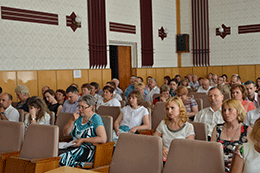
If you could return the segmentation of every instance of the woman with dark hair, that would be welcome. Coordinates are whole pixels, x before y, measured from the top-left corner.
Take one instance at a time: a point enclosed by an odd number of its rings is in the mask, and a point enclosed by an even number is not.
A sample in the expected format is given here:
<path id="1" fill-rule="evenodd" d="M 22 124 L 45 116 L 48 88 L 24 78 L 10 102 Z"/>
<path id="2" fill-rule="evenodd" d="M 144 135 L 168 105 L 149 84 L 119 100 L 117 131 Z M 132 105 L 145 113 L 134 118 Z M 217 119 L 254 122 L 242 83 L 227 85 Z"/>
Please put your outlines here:
<path id="1" fill-rule="evenodd" d="M 256 87 L 258 91 L 260 88 L 260 78 L 259 76 L 256 80 Z"/>
<path id="2" fill-rule="evenodd" d="M 176 97 L 172 97 L 166 102 L 165 107 L 166 115 L 165 119 L 161 121 L 156 130 L 154 134 L 154 136 L 158 136 L 162 137 L 163 143 L 163 150 L 162 148 L 163 154 L 163 160 L 167 160 L 168 151 L 172 140 L 177 138 L 180 139 L 189 139 L 194 140 L 195 137 L 194 128 L 192 124 L 188 122 L 188 118 L 187 114 L 186 109 L 182 101 L 179 97 L 175 96 Z"/>
<path id="3" fill-rule="evenodd" d="M 224 151 L 225 165 L 226 167 L 225 172 L 229 172 L 229 168 L 231 164 L 232 157 L 236 146 L 240 144 L 248 142 L 248 137 L 251 130 L 251 127 L 245 125 L 243 122 L 246 116 L 246 113 L 240 101 L 236 99 L 227 99 L 222 105 L 222 115 L 225 122 L 224 124 L 219 124 L 213 129 L 211 141 L 218 142 L 220 142 L 223 146 Z"/>
<path id="4" fill-rule="evenodd" d="M 56 96 L 57 102 L 61 105 L 63 105 L 64 101 L 65 103 L 66 97 L 66 92 L 64 90 L 60 89 L 56 90 Z"/>
<path id="5" fill-rule="evenodd" d="M 113 96 L 114 88 L 110 86 L 105 86 L 103 89 L 103 97 L 100 97 L 97 101 L 96 107 L 98 110 L 98 107 L 102 105 L 105 106 L 117 106 L 121 107 L 121 105 L 119 101 L 115 98 L 113 98 Z"/>
<path id="6" fill-rule="evenodd" d="M 115 129 L 113 137 L 115 142 L 120 134 L 121 133 L 125 133 L 129 132 L 130 133 L 134 133 L 139 129 L 148 129 L 150 128 L 150 124 L 149 113 L 147 109 L 141 105 L 143 102 L 143 98 L 140 92 L 135 90 L 129 93 L 128 101 L 129 105 L 122 108 L 120 115 L 118 117 L 114 123 L 114 129 Z"/>
<path id="7" fill-rule="evenodd" d="M 224 83 L 226 84 L 230 83 L 227 81 L 228 78 L 226 74 L 224 74 L 220 77 L 223 77 Z"/>
<path id="8" fill-rule="evenodd" d="M 168 84 L 171 79 L 169 76 L 165 76 L 164 79 L 164 84 Z"/>
<path id="9" fill-rule="evenodd" d="M 160 96 L 156 97 L 153 101 L 153 107 L 158 101 L 161 102 L 166 102 L 171 96 L 169 92 L 170 92 L 170 87 L 168 85 L 164 84 L 160 87 Z"/>
<path id="10" fill-rule="evenodd" d="M 57 118 L 58 113 L 61 111 L 62 107 L 63 106 L 59 104 L 56 99 L 55 92 L 51 89 L 49 89 L 44 92 L 44 96 L 45 100 L 49 103 L 48 105 L 48 109 L 53 112 L 55 113 L 55 114 Z"/>
<path id="11" fill-rule="evenodd" d="M 246 112 L 246 113 L 251 110 L 254 110 L 255 108 L 255 106 L 253 102 L 251 101 L 246 100 L 246 99 L 248 95 L 248 93 L 244 85 L 236 84 L 235 84 L 231 87 L 230 92 L 231 90 L 231 98 L 233 98 L 239 100 L 242 104 L 243 105 Z"/>
<path id="12" fill-rule="evenodd" d="M 87 162 L 93 162 L 95 150 L 95 146 L 92 144 L 99 143 L 104 143 L 107 141 L 107 137 L 104 125 L 102 119 L 99 115 L 94 112 L 95 104 L 95 98 L 91 95 L 85 95 L 79 98 L 79 110 L 73 113 L 73 115 L 64 128 L 63 133 L 64 136 L 72 136 L 74 145 L 66 149 L 59 149 L 59 156 L 61 157 L 60 162 L 60 166 L 69 166 L 74 167 L 79 166 L 84 167 Z"/>
<path id="13" fill-rule="evenodd" d="M 43 99 L 37 96 L 32 96 L 28 101 L 29 113 L 25 115 L 25 121 L 24 121 L 26 132 L 28 127 L 31 124 L 41 124 L 50 125 L 50 113 L 49 109 L 48 109 L 46 104 Z"/>

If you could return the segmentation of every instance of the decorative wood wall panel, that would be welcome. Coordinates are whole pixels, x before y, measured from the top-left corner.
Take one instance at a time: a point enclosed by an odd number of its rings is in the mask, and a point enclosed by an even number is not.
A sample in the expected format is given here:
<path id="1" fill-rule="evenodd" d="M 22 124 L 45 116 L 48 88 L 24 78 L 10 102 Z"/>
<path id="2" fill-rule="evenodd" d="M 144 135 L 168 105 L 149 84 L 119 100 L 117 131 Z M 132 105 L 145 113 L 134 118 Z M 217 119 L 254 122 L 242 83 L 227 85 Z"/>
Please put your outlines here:
<path id="1" fill-rule="evenodd" d="M 90 68 L 105 68 L 107 64 L 107 52 L 106 31 L 106 25 L 105 0 L 88 0 L 88 17 L 89 37 L 89 44 L 90 64 Z"/>
<path id="2" fill-rule="evenodd" d="M 141 38 L 142 62 L 142 66 L 153 66 L 154 62 L 153 57 L 153 31 L 152 26 L 153 28 L 152 17 L 152 0 L 140 0 L 141 19 Z"/>
<path id="3" fill-rule="evenodd" d="M 196 66 L 208 66 L 210 65 L 209 52 L 209 31 L 208 4 L 208 0 L 192 0 L 192 24 L 193 44 L 193 65 Z"/>
<path id="4" fill-rule="evenodd" d="M 238 34 L 244 34 L 249 33 L 260 32 L 260 24 L 256 24 L 252 25 L 248 25 L 238 26 Z"/>
<path id="5" fill-rule="evenodd" d="M 134 25 L 123 24 L 121 23 L 109 22 L 109 29 L 110 31 L 119 32 L 132 34 L 136 34 L 136 26 Z"/>
<path id="6" fill-rule="evenodd" d="M 45 24 L 54 25 L 58 25 L 58 14 L 49 13 L 36 11 L 22 9 L 14 8 L 9 7 L 1 6 L 1 17 L 2 19 L 19 21 L 28 22 L 38 23 Z"/>

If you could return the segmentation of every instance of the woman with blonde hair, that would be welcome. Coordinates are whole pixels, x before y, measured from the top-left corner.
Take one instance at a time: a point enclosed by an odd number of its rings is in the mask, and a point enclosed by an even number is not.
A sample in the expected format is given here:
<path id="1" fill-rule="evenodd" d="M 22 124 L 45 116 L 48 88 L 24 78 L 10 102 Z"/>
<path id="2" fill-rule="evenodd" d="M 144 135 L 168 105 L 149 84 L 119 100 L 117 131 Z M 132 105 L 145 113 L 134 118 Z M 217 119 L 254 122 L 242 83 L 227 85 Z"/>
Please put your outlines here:
<path id="1" fill-rule="evenodd" d="M 245 143 L 242 145 L 237 146 L 235 153 L 233 156 L 231 168 L 231 173 L 258 173 L 260 169 L 260 122 L 260 118 L 258 118 L 255 122 L 255 123 L 252 130 L 250 134 L 250 138 L 252 142 L 253 143 Z"/>
<path id="2" fill-rule="evenodd" d="M 240 101 L 236 99 L 227 99 L 222 105 L 222 115 L 225 122 L 224 124 L 219 124 L 213 129 L 211 141 L 215 141 L 219 142 L 223 145 L 225 160 L 225 172 L 229 172 L 229 168 L 231 164 L 233 153 L 237 145 L 242 144 L 248 142 L 248 135 L 251 130 L 251 127 L 245 125 L 243 122 L 246 116 L 246 113 Z"/>
<path id="3" fill-rule="evenodd" d="M 163 160 L 167 159 L 168 152 L 170 145 L 171 141 L 176 138 L 189 139 L 194 139 L 195 137 L 194 128 L 192 124 L 188 122 L 188 118 L 185 106 L 180 98 L 175 96 L 176 97 L 171 97 L 166 103 L 165 105 L 166 115 L 165 119 L 161 121 L 156 130 L 154 134 L 154 136 L 158 136 L 162 137 L 163 143 Z"/>
<path id="4" fill-rule="evenodd" d="M 149 96 L 148 96 L 146 91 L 145 88 L 145 84 L 141 82 L 140 83 L 136 83 L 134 87 L 135 87 L 135 90 L 139 91 L 143 97 L 144 101 L 149 101 Z"/>

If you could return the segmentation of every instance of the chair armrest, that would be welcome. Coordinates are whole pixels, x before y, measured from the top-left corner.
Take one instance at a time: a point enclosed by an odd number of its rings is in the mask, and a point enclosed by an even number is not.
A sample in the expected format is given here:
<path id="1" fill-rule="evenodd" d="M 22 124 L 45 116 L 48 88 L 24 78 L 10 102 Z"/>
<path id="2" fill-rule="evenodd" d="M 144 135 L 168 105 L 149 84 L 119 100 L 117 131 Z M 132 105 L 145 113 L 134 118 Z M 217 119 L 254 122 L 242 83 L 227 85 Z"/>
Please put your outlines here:
<path id="1" fill-rule="evenodd" d="M 104 173 L 109 173 L 110 165 L 106 165 L 108 166 L 104 166 L 96 168 L 91 169 L 91 171 L 99 172 Z"/>
<path id="2" fill-rule="evenodd" d="M 138 134 L 149 135 L 153 135 L 154 130 L 152 129 L 140 129 L 135 132 Z"/>
<path id="3" fill-rule="evenodd" d="M 103 144 L 92 144 L 96 147 L 95 150 L 95 156 L 93 164 L 93 168 L 95 168 L 106 165 L 110 165 L 111 161 L 112 161 L 112 157 L 114 149 L 114 146 L 115 142 L 107 142 Z"/>
<path id="4" fill-rule="evenodd" d="M 16 152 L 1 153 L 0 154 L 0 173 L 4 172 L 5 167 L 7 158 L 12 157 L 10 156 L 19 157 L 20 153 L 20 151 L 14 151 Z"/>
<path id="5" fill-rule="evenodd" d="M 55 157 L 51 157 L 43 158 L 35 159 L 31 159 L 31 162 L 34 163 L 44 163 L 48 162 L 59 161 L 61 157 L 59 156 Z"/>

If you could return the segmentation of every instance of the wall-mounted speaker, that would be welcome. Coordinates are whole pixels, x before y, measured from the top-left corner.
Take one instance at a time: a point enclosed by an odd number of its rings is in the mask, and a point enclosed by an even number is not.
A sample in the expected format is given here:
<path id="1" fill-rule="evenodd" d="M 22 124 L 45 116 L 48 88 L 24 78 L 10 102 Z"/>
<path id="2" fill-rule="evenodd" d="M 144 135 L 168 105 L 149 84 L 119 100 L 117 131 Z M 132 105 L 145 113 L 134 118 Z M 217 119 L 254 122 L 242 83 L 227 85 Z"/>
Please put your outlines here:
<path id="1" fill-rule="evenodd" d="M 187 34 L 178 34 L 176 38 L 176 52 L 178 53 L 185 52 L 189 52 L 189 35 Z"/>

